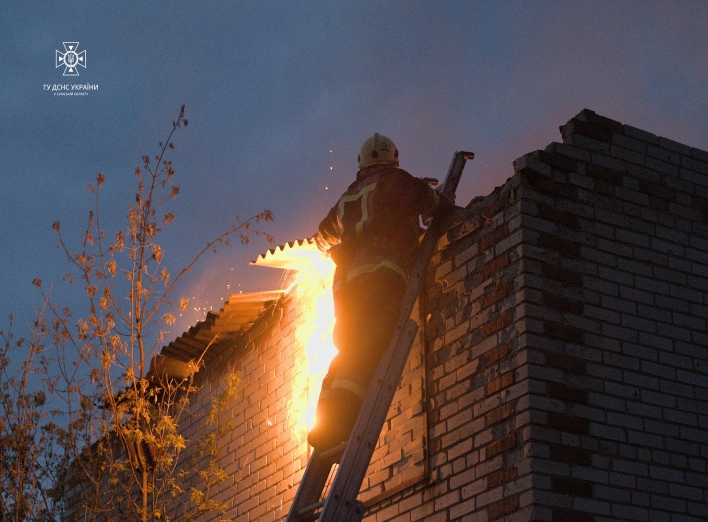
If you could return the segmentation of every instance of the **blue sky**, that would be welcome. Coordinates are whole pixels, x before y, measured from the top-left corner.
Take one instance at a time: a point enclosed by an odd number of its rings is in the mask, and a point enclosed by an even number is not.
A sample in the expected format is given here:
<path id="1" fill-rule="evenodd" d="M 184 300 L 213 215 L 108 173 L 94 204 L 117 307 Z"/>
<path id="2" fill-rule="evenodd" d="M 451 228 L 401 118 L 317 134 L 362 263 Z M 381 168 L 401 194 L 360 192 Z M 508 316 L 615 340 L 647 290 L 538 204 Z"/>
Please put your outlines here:
<path id="1" fill-rule="evenodd" d="M 4 187 L 0 195 L 0 329 L 11 312 L 24 324 L 41 300 L 31 279 L 53 282 L 55 300 L 78 303 L 77 292 L 60 281 L 69 267 L 57 249 L 51 223 L 58 220 L 76 246 L 92 200 L 85 186 L 101 171 L 106 177 L 102 214 L 108 229 L 120 228 L 135 190 L 133 171 L 143 154 L 154 155 L 183 103 L 190 126 L 177 132 L 172 158 L 181 192 L 175 205 L 176 223 L 165 233 L 166 262 L 174 273 L 212 237 L 228 227 L 234 214 L 244 217 L 268 207 L 277 219 L 268 229 L 280 243 L 313 234 L 318 222 L 354 177 L 359 144 L 376 131 L 391 137 L 401 152 L 401 166 L 417 176 L 443 177 L 455 149 L 473 150 L 477 157 L 467 168 L 458 192 L 458 205 L 488 193 L 513 174 L 513 159 L 560 139 L 558 128 L 583 108 L 701 149 L 708 149 L 708 3 L 704 1 L 597 1 L 397 2 L 4 2 L 0 7 L 0 178 Z M 177 293 L 192 298 L 190 312 L 177 324 L 174 337 L 200 317 L 204 309 L 218 309 L 231 292 L 276 289 L 280 275 L 274 270 L 247 265 L 268 247 L 258 240 L 247 247 L 233 246 L 207 258 L 193 271 Z M 55 65 L 55 51 L 71 40 L 87 53 L 87 67 L 68 80 Z M 82 97 L 58 97 L 42 86 L 66 83 L 98 84 L 99 90 Z"/>

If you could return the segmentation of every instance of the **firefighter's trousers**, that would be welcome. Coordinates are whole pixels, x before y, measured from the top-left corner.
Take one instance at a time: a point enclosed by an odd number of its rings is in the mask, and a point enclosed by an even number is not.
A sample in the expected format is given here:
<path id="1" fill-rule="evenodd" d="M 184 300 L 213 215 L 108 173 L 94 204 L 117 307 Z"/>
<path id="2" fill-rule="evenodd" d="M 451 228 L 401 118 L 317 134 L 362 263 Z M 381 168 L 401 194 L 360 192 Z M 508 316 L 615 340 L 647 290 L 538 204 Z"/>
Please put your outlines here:
<path id="1" fill-rule="evenodd" d="M 400 275 L 382 267 L 374 272 L 362 275 L 346 283 L 335 295 L 335 317 L 334 342 L 339 352 L 332 362 L 323 383 L 317 407 L 315 427 L 308 438 L 312 446 L 321 451 L 347 440 L 355 421 L 369 385 L 375 373 L 382 354 L 389 345 L 398 321 L 401 303 L 406 289 L 406 282 Z"/>

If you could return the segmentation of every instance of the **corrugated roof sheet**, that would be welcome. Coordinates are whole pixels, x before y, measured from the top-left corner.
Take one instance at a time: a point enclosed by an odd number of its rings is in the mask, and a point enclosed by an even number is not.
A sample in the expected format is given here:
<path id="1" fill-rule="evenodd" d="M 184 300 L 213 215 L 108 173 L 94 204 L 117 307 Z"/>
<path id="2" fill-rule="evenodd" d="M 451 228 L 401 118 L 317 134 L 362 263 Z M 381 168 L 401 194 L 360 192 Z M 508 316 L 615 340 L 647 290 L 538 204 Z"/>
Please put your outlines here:
<path id="1" fill-rule="evenodd" d="M 300 270 L 307 268 L 321 259 L 322 254 L 318 249 L 314 239 L 310 238 L 306 238 L 286 243 L 268 251 L 264 254 L 259 255 L 256 260 L 250 262 L 251 265 L 262 266 L 285 269 Z"/>
<path id="2" fill-rule="evenodd" d="M 167 357 L 182 361 L 198 360 L 212 341 L 217 337 L 217 342 L 235 338 L 250 327 L 268 306 L 279 299 L 285 294 L 283 290 L 270 291 L 231 295 L 218 313 L 208 312 L 205 320 L 201 321 L 163 348 L 161 354 Z M 204 362 L 208 362 L 213 355 L 208 349 L 204 357 Z"/>
<path id="3" fill-rule="evenodd" d="M 198 360 L 213 341 L 220 342 L 238 337 L 242 333 L 248 330 L 269 305 L 280 298 L 285 294 L 285 290 L 275 290 L 231 295 L 218 313 L 208 312 L 204 321 L 200 321 L 162 349 L 161 355 L 183 362 Z M 286 243 L 269 250 L 264 254 L 260 254 L 255 261 L 251 261 L 252 265 L 295 270 L 306 269 L 321 260 L 321 254 L 312 238 L 307 238 Z M 216 354 L 207 350 L 203 360 L 207 362 Z"/>

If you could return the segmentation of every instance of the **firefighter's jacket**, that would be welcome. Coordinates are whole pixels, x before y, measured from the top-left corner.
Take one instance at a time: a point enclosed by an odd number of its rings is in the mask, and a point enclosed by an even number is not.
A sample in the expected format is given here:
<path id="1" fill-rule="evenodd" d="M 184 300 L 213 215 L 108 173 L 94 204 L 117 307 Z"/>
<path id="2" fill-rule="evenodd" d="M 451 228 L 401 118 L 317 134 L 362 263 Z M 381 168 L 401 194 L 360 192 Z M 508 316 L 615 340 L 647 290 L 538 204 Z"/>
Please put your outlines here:
<path id="1" fill-rule="evenodd" d="M 340 287 L 365 274 L 380 270 L 388 270 L 393 277 L 400 277 L 406 282 L 418 249 L 420 233 L 419 215 L 428 216 L 446 213 L 454 209 L 454 202 L 434 190 L 424 181 L 399 168 L 388 165 L 373 165 L 359 171 L 356 178 L 319 226 L 315 239 L 320 250 L 330 252 L 337 266 L 334 283 L 335 300 Z"/>

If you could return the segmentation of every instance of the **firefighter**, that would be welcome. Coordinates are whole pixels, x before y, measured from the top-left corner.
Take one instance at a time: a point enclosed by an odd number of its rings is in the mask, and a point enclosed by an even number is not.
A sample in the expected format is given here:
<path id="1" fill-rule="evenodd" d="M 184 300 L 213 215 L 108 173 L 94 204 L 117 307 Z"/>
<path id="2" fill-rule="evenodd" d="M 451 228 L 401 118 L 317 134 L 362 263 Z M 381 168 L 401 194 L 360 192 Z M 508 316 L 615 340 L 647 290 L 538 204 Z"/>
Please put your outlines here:
<path id="1" fill-rule="evenodd" d="M 446 215 L 454 209 L 454 202 L 446 196 L 432 189 L 429 184 L 399 168 L 398 150 L 390 139 L 377 133 L 363 143 L 358 160 L 359 169 L 355 180 L 320 224 L 314 237 L 319 249 L 331 256 L 336 265 L 333 287 L 335 314 L 334 341 L 339 353 L 333 360 L 324 379 L 317 407 L 315 426 L 308 436 L 309 445 L 322 452 L 347 440 L 381 356 L 389 344 L 398 322 L 401 304 L 407 285 L 407 279 L 418 252 L 420 232 L 419 217 Z"/>

